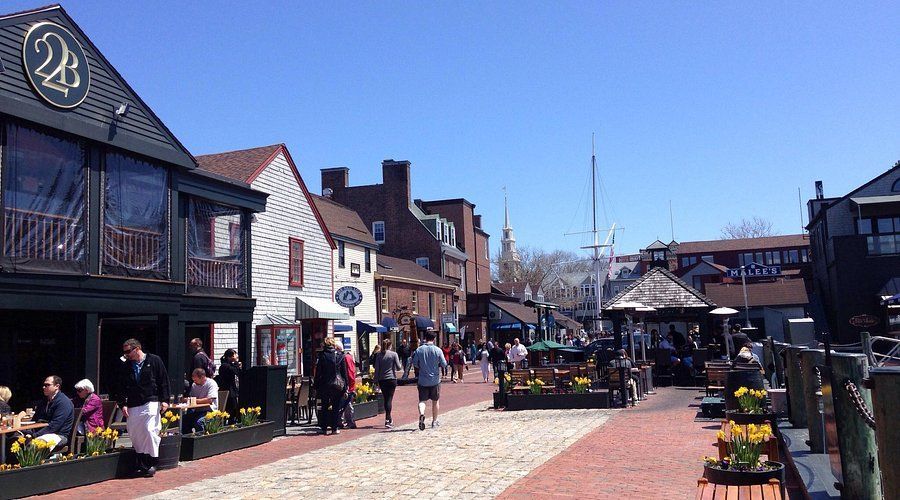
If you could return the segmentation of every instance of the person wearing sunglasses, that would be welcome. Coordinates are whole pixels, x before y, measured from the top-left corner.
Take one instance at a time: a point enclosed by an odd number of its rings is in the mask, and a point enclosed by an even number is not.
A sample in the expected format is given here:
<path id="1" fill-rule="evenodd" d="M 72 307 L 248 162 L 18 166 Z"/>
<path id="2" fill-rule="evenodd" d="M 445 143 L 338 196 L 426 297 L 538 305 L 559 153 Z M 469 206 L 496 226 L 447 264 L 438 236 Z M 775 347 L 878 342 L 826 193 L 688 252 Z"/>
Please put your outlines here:
<path id="1" fill-rule="evenodd" d="M 74 407 L 72 401 L 64 394 L 60 390 L 62 383 L 62 379 L 54 374 L 44 380 L 42 387 L 44 398 L 37 406 L 34 418 L 40 422 L 45 422 L 49 425 L 34 432 L 34 436 L 53 444 L 56 449 L 63 447 L 68 443 L 68 437 L 71 433 L 74 421 Z"/>
<path id="2" fill-rule="evenodd" d="M 167 371 L 160 357 L 142 351 L 141 343 L 135 339 L 128 339 L 123 343 L 122 350 L 125 361 L 122 366 L 124 373 L 120 376 L 124 388 L 119 396 L 119 403 L 127 420 L 127 430 L 136 454 L 136 474 L 151 478 L 155 473 L 160 441 L 161 420 L 160 413 L 167 411 L 170 394 L 169 381 Z"/>

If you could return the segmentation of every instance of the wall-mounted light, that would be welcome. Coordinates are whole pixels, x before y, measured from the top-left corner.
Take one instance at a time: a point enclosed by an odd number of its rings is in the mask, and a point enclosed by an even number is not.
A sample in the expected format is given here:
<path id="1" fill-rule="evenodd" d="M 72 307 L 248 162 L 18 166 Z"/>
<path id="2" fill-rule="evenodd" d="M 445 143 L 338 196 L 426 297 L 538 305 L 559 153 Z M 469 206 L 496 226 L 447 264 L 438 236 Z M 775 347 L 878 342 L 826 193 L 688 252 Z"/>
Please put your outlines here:
<path id="1" fill-rule="evenodd" d="M 130 105 L 126 102 L 123 102 L 118 108 L 115 112 L 116 117 L 118 118 L 126 116 L 130 109 Z"/>

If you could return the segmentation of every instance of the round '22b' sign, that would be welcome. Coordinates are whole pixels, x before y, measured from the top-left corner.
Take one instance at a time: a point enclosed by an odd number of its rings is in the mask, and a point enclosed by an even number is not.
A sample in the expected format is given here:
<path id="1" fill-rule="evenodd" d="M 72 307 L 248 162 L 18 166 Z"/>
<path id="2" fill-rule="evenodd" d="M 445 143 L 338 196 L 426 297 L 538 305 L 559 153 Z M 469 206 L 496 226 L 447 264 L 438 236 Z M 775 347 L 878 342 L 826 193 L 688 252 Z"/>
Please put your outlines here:
<path id="1" fill-rule="evenodd" d="M 90 86 L 90 75 L 89 64 L 82 47 L 76 38 L 66 28 L 51 22 L 40 22 L 31 27 L 25 36 L 22 50 L 24 71 L 37 94 L 52 105 L 62 108 L 74 108 L 81 104 L 86 97 Z"/>

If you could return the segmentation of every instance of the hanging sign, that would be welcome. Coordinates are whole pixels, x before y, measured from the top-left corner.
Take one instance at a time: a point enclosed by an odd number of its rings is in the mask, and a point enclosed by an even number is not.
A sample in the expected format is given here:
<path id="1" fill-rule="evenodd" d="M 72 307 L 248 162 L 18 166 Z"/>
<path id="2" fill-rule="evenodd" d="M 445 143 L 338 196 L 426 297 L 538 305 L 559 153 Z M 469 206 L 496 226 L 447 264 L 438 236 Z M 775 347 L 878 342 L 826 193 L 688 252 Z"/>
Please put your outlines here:
<path id="1" fill-rule="evenodd" d="M 37 94 L 46 101 L 56 107 L 69 109 L 79 106 L 86 98 L 90 84 L 90 73 L 89 64 L 81 44 L 66 28 L 51 22 L 40 22 L 31 27 L 25 36 L 22 49 L 22 56 L 24 71 Z"/>
<path id="2" fill-rule="evenodd" d="M 769 266 L 758 264 L 754 262 L 742 268 L 731 268 L 727 269 L 726 276 L 729 278 L 739 278 L 743 276 L 750 277 L 756 277 L 781 276 L 781 266 L 777 265 Z"/>
<path id="3" fill-rule="evenodd" d="M 859 328 L 867 328 L 872 327 L 877 325 L 881 322 L 878 317 L 870 314 L 862 314 L 851 317 L 849 320 L 850 325 Z"/>
<path id="4" fill-rule="evenodd" d="M 335 301 L 341 306 L 349 308 L 358 306 L 362 301 L 363 295 L 360 289 L 352 286 L 345 286 L 338 289 L 335 293 Z"/>

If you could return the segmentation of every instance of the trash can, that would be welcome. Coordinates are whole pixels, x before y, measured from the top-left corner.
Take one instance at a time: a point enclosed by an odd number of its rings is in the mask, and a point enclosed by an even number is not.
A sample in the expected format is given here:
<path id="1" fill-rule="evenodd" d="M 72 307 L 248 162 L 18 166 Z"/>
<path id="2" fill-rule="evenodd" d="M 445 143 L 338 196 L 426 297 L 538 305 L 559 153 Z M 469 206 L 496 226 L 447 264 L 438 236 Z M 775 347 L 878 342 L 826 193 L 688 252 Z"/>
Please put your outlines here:
<path id="1" fill-rule="evenodd" d="M 260 419 L 275 422 L 273 436 L 282 436 L 286 434 L 285 423 L 285 412 L 287 377 L 287 366 L 254 366 L 244 371 L 241 376 L 240 393 L 240 408 L 258 406 L 262 408 Z"/>

